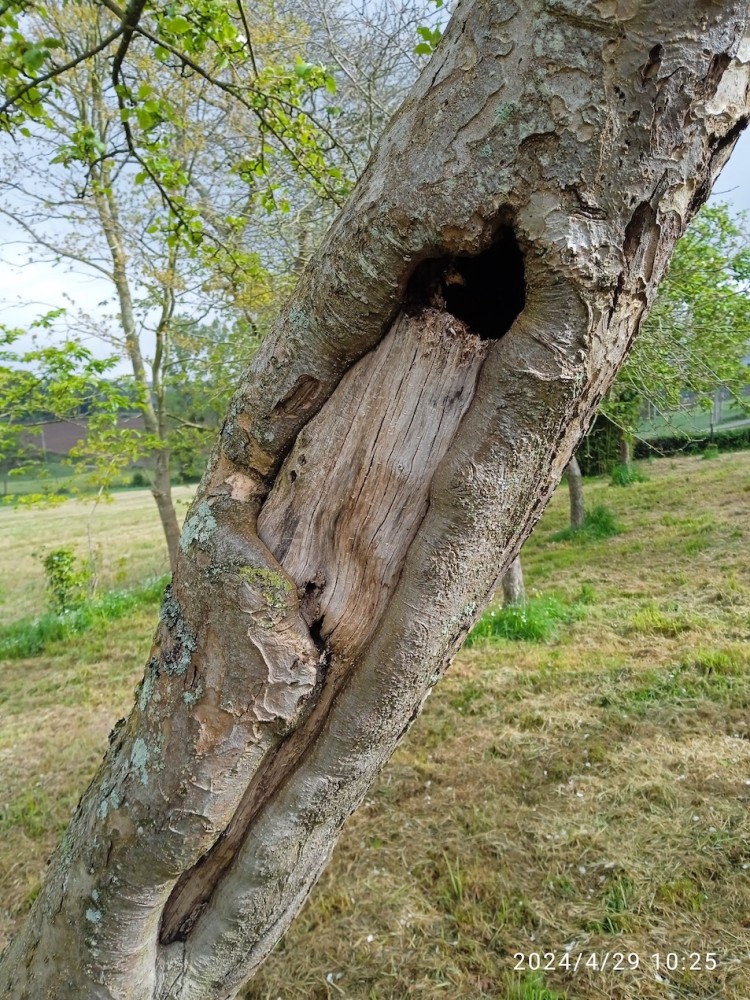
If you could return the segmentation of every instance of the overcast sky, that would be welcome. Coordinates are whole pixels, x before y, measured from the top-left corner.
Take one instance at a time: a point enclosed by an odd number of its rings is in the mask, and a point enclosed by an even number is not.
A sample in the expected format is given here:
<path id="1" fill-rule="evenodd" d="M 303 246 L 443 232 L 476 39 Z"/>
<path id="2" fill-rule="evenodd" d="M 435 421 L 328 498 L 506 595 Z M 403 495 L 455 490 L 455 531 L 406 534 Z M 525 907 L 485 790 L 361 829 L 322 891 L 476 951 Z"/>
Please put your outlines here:
<path id="1" fill-rule="evenodd" d="M 9 223 L 0 216 L 0 322 L 10 327 L 24 327 L 36 317 L 51 309 L 65 307 L 72 316 L 79 308 L 94 316 L 114 315 L 117 311 L 112 301 L 113 290 L 105 279 L 70 271 L 67 264 L 22 264 L 28 253 L 12 242 L 17 236 Z M 741 137 L 728 164 L 715 185 L 713 199 L 729 202 L 736 211 L 750 210 L 750 128 Z M 112 354 L 111 345 L 91 343 L 92 349 L 103 357 Z M 24 338 L 23 348 L 31 346 Z"/>
<path id="2" fill-rule="evenodd" d="M 714 186 L 712 199 L 729 202 L 736 211 L 750 211 L 750 128 L 741 135 L 729 162 Z"/>

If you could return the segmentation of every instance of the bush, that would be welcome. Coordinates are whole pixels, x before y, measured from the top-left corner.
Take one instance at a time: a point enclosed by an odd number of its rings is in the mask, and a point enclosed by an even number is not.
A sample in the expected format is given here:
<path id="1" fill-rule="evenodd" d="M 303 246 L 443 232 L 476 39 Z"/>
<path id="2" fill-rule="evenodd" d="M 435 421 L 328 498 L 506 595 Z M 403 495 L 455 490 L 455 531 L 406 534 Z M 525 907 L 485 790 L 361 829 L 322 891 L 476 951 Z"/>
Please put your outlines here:
<path id="1" fill-rule="evenodd" d="M 42 560 L 46 578 L 46 587 L 53 611 L 58 614 L 62 614 L 81 605 L 86 599 L 91 581 L 91 572 L 88 566 L 80 564 L 74 550 L 68 547 L 63 547 L 46 554 Z"/>
<path id="2" fill-rule="evenodd" d="M 729 451 L 746 449 L 750 448 L 750 427 L 744 427 L 715 430 L 711 441 L 705 436 L 692 438 L 683 434 L 652 438 L 636 441 L 635 450 L 635 458 L 643 458 L 655 454 L 663 457 L 678 454 L 695 454 L 702 453 L 707 445 L 713 445 L 720 451 Z"/>
<path id="3" fill-rule="evenodd" d="M 137 470 L 132 474 L 130 485 L 134 487 L 142 488 L 148 486 L 148 480 L 146 476 L 142 471 Z"/>
<path id="4" fill-rule="evenodd" d="M 583 476 L 593 476 L 607 474 L 619 458 L 622 433 L 621 429 L 610 421 L 603 413 L 599 413 L 587 435 L 583 439 L 576 453 Z"/>

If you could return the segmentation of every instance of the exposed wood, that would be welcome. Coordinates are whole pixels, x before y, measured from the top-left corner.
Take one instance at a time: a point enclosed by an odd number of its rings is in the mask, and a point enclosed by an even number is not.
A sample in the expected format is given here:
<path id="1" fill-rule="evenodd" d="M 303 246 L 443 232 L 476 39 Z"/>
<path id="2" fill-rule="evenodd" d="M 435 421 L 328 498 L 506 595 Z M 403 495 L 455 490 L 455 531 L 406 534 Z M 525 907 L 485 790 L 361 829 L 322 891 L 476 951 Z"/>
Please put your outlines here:
<path id="1" fill-rule="evenodd" d="M 309 626 L 315 623 L 331 654 L 351 660 L 359 655 L 374 632 L 395 588 L 409 547 L 427 510 L 433 474 L 450 446 L 460 422 L 474 396 L 477 378 L 489 346 L 448 313 L 431 308 L 413 317 L 401 315 L 381 343 L 347 373 L 320 413 L 303 429 L 284 464 L 258 520 L 258 534 L 302 592 L 316 595 L 306 614 Z"/>

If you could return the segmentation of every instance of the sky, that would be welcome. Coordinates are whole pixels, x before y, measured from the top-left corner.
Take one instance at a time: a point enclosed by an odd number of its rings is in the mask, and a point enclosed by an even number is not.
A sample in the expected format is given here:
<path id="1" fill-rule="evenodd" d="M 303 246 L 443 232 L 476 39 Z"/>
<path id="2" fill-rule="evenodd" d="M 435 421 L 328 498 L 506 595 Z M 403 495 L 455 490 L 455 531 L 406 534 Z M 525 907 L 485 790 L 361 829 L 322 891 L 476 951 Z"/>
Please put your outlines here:
<path id="1" fill-rule="evenodd" d="M 10 223 L 0 215 L 0 323 L 10 327 L 23 327 L 48 310 L 63 307 L 72 315 L 79 309 L 93 316 L 113 315 L 116 311 L 112 301 L 113 290 L 105 279 L 74 271 L 66 264 L 53 265 L 49 263 L 25 264 L 26 252 L 15 242 L 16 234 Z M 750 210 L 750 128 L 742 134 L 728 163 L 715 185 L 712 200 L 729 202 L 735 211 Z M 113 350 L 108 344 L 92 342 L 88 345 L 98 356 L 110 356 Z M 30 339 L 25 338 L 16 345 L 21 349 L 28 349 L 31 345 Z M 127 372 L 130 368 L 124 364 L 115 371 Z"/>
<path id="2" fill-rule="evenodd" d="M 730 203 L 736 211 L 750 211 L 750 129 L 746 129 L 741 135 L 729 161 L 714 186 L 711 199 Z"/>

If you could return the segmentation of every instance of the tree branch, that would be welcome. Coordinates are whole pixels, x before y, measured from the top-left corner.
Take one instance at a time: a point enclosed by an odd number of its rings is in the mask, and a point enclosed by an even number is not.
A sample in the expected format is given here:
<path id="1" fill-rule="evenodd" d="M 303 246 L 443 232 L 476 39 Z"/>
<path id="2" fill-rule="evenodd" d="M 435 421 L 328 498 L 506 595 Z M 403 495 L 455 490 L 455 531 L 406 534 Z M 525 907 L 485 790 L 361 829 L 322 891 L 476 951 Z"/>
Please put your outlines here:
<path id="1" fill-rule="evenodd" d="M 122 38 L 119 48 L 115 55 L 112 66 L 112 80 L 116 89 L 119 83 L 121 67 L 146 4 L 147 0 L 130 0 L 122 18 L 121 30 Z"/>

